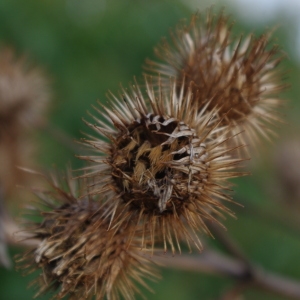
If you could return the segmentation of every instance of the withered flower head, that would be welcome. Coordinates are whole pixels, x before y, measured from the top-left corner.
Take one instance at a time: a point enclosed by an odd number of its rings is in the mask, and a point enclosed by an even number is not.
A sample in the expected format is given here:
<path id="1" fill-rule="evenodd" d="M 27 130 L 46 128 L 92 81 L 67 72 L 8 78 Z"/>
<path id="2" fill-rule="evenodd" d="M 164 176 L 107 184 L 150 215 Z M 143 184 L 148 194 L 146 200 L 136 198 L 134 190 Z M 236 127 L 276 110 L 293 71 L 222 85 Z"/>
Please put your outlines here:
<path id="1" fill-rule="evenodd" d="M 30 155 L 32 148 L 32 138 L 29 143 L 29 130 L 38 125 L 43 119 L 45 110 L 49 101 L 50 94 L 49 91 L 48 81 L 43 71 L 36 67 L 31 67 L 25 57 L 17 58 L 12 49 L 6 48 L 0 50 L 0 163 L 1 167 L 0 172 L 0 184 L 6 193 L 15 188 L 16 183 L 21 183 L 22 175 L 15 166 L 29 165 Z"/>
<path id="2" fill-rule="evenodd" d="M 106 208 L 99 205 L 101 201 L 87 197 L 79 200 L 78 197 L 81 193 L 77 183 L 68 179 L 64 182 L 60 182 L 57 178 L 52 181 L 52 191 L 35 191 L 42 202 L 33 208 L 43 219 L 39 222 L 30 222 L 27 229 L 28 233 L 39 242 L 36 248 L 26 253 L 20 261 L 21 267 L 26 269 L 30 272 L 40 268 L 43 272 L 33 283 L 39 287 L 36 296 L 52 290 L 56 291 L 54 299 L 63 299 L 66 295 L 70 299 L 102 299 L 106 297 L 110 299 L 134 299 L 134 293 L 141 293 L 135 282 L 149 289 L 143 278 L 155 279 L 156 273 L 148 258 L 140 252 L 138 233 L 132 240 L 129 248 L 126 241 L 131 234 L 122 229 L 113 232 L 108 230 L 108 223 L 105 219 Z"/>
<path id="3" fill-rule="evenodd" d="M 83 158 L 94 162 L 90 168 L 90 176 L 94 176 L 94 194 L 105 194 L 111 207 L 111 228 L 121 228 L 128 223 L 131 227 L 139 225 L 144 226 L 144 241 L 150 236 L 152 245 L 161 238 L 164 244 L 165 251 L 168 243 L 174 253 L 176 244 L 180 252 L 180 240 L 184 239 L 201 249 L 201 243 L 198 237 L 198 231 L 208 232 L 204 220 L 216 221 L 214 216 L 219 215 L 224 211 L 230 213 L 220 200 L 230 200 L 228 193 L 228 179 L 242 174 L 229 171 L 235 167 L 239 160 L 230 158 L 230 149 L 224 146 L 227 132 L 221 133 L 221 128 L 214 118 L 215 110 L 206 113 L 205 107 L 199 114 L 197 105 L 193 104 L 192 93 L 183 94 L 183 89 L 179 96 L 175 90 L 177 85 L 173 84 L 172 92 L 155 91 L 152 84 L 146 80 L 147 96 L 143 96 L 138 86 L 133 86 L 132 92 L 123 91 L 122 100 L 113 96 L 110 107 L 102 107 L 103 111 L 99 111 L 101 118 L 105 118 L 108 124 L 95 117 L 98 125 L 89 124 L 100 136 L 84 141 L 96 149 L 97 155 Z M 121 213 L 116 212 L 121 209 Z"/>
<path id="4" fill-rule="evenodd" d="M 48 82 L 43 71 L 39 68 L 30 66 L 25 57 L 17 58 L 12 49 L 8 48 L 5 48 L 0 51 L 0 120 L 1 126 L 23 126 L 28 127 L 37 124 L 42 121 L 44 110 L 49 100 L 49 89 Z"/>
<path id="5" fill-rule="evenodd" d="M 248 143 L 255 146 L 259 136 L 269 137 L 273 132 L 270 127 L 280 121 L 278 109 L 282 102 L 279 98 L 278 94 L 285 86 L 280 83 L 282 75 L 276 68 L 283 57 L 277 46 L 270 45 L 270 32 L 257 38 L 251 36 L 234 38 L 232 32 L 229 18 L 221 12 L 217 17 L 209 10 L 206 15 L 193 15 L 189 25 L 184 22 L 180 24 L 172 34 L 170 43 L 165 39 L 155 50 L 158 61 L 147 60 L 145 67 L 153 76 L 160 76 L 167 86 L 170 77 L 176 78 L 179 89 L 184 80 L 186 88 L 193 82 L 194 101 L 198 102 L 200 108 L 210 101 L 208 109 L 212 109 L 217 106 L 224 125 L 232 126 L 233 133 L 245 131 L 239 137 L 239 143 Z"/>

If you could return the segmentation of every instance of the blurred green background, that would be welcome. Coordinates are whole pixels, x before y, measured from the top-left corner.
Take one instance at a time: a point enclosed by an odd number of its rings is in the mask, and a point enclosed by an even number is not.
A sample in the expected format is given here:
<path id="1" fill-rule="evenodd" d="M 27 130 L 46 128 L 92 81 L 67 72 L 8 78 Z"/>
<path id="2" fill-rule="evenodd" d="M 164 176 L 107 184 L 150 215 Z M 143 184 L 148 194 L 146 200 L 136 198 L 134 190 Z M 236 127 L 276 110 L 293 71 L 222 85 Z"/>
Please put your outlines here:
<path id="1" fill-rule="evenodd" d="M 87 112 L 96 101 L 106 101 L 106 91 L 118 92 L 120 83 L 127 87 L 133 76 L 141 76 L 143 63 L 146 57 L 154 58 L 153 48 L 162 37 L 168 35 L 169 31 L 181 18 L 188 18 L 195 11 L 183 1 L 141 0 L 50 0 L 0 0 L 0 44 L 13 46 L 19 54 L 25 53 L 37 64 L 42 66 L 51 77 L 54 94 L 49 115 L 49 129 L 41 129 L 37 134 L 39 145 L 38 165 L 46 170 L 55 166 L 63 171 L 68 162 L 75 168 L 81 167 L 84 163 L 77 159 L 66 144 L 72 144 L 73 139 L 80 139 L 88 130 L 81 118 L 89 119 Z M 282 96 L 290 100 L 285 113 L 288 124 L 280 126 L 280 137 L 259 150 L 249 164 L 252 175 L 242 179 L 236 180 L 235 199 L 246 207 L 232 206 L 237 216 L 237 220 L 229 218 L 224 222 L 230 234 L 239 244 L 251 260 L 272 271 L 300 280 L 300 268 L 299 255 L 300 251 L 299 200 L 285 201 L 295 196 L 287 193 L 281 183 L 277 161 L 280 157 L 281 145 L 299 136 L 300 86 L 298 82 L 300 77 L 299 64 L 294 58 L 289 20 L 279 16 L 277 20 L 280 25 L 274 36 L 275 40 L 288 55 L 284 63 L 289 71 L 287 77 L 292 87 Z M 235 284 L 234 280 L 203 274 L 167 269 L 162 269 L 163 280 L 150 284 L 156 294 L 145 292 L 148 299 L 197 300 L 221 299 L 222 295 Z M 11 270 L 0 269 L 0 300 L 25 300 L 33 298 L 34 290 L 26 288 L 31 279 Z M 232 18 L 237 20 L 235 27 L 237 31 L 247 33 L 252 32 L 259 33 L 278 24 L 272 23 L 261 27 L 243 23 L 234 13 L 234 9 L 227 3 L 219 1 L 215 8 L 225 7 L 225 11 L 234 14 Z M 286 298 L 255 290 L 246 290 L 242 299 L 271 299 L 277 300 Z M 210 5 L 200 1 L 193 5 L 201 11 Z M 222 250 L 218 243 L 211 240 L 207 242 Z M 20 249 L 10 248 L 11 255 L 19 253 Z M 49 295 L 39 299 L 50 299 Z"/>

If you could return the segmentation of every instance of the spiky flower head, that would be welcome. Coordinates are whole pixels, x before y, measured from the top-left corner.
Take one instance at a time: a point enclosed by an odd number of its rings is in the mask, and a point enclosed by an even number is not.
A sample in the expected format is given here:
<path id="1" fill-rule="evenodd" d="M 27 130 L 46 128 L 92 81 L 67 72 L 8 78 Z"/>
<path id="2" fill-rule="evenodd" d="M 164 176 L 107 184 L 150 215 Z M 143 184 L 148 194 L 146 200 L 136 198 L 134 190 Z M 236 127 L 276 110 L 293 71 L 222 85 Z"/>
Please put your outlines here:
<path id="1" fill-rule="evenodd" d="M 49 100 L 49 83 L 43 71 L 39 68 L 30 66 L 25 57 L 17 58 L 13 50 L 9 48 L 5 48 L 0 51 L 0 125 L 5 127 L 14 126 L 28 127 L 34 125 L 38 125 L 43 119 L 43 114 Z"/>
<path id="2" fill-rule="evenodd" d="M 43 71 L 36 67 L 32 67 L 24 57 L 17 58 L 13 50 L 9 48 L 4 48 L 0 50 L 0 166 L 1 164 L 0 175 L 1 189 L 4 189 L 5 194 L 15 189 L 15 185 L 24 179 L 20 171 L 15 167 L 22 165 L 29 165 L 30 158 L 32 150 L 32 139 L 28 142 L 29 136 L 29 130 L 39 125 L 43 120 L 45 114 L 45 110 L 48 104 L 50 95 L 49 90 L 49 83 Z"/>
<path id="3" fill-rule="evenodd" d="M 113 232 L 108 230 L 108 223 L 105 219 L 106 208 L 98 205 L 102 202 L 91 197 L 78 198 L 84 188 L 78 186 L 78 181 L 74 182 L 69 179 L 63 180 L 54 177 L 51 182 L 52 190 L 48 191 L 35 191 L 41 202 L 33 207 L 34 211 L 39 213 L 40 221 L 27 223 L 27 230 L 31 237 L 39 241 L 35 249 L 31 250 L 20 259 L 21 267 L 26 269 L 30 272 L 38 269 L 42 271 L 39 277 L 32 283 L 38 286 L 37 296 L 51 290 L 56 292 L 53 299 L 62 299 L 68 295 L 68 299 L 113 299 L 134 299 L 134 293 L 141 293 L 136 283 L 149 289 L 143 278 L 155 279 L 156 273 L 144 253 L 141 253 L 138 240 L 138 234 L 132 239 L 129 247 L 126 241 L 131 234 L 122 229 Z"/>
<path id="4" fill-rule="evenodd" d="M 132 91 L 123 90 L 120 98 L 113 96 L 108 107 L 102 106 L 102 111 L 98 110 L 101 119 L 106 118 L 106 123 L 95 117 L 97 125 L 89 124 L 100 136 L 84 141 L 96 149 L 96 155 L 83 158 L 92 161 L 89 176 L 93 176 L 95 181 L 93 193 L 106 195 L 107 200 L 111 207 L 111 228 L 143 226 L 144 230 L 144 241 L 150 236 L 152 246 L 161 239 L 166 251 L 168 243 L 174 253 L 177 246 L 180 251 L 180 240 L 184 239 L 201 249 L 201 243 L 198 237 L 200 231 L 208 232 L 205 220 L 216 221 L 214 216 L 218 216 L 224 212 L 231 212 L 223 205 L 221 200 L 232 200 L 227 192 L 229 178 L 242 175 L 231 171 L 239 161 L 230 157 L 230 149 L 224 146 L 227 132 L 220 133 L 221 129 L 214 117 L 217 111 L 213 110 L 206 113 L 205 106 L 200 113 L 197 105 L 193 104 L 192 92 L 177 94 L 175 84 L 173 84 L 171 92 L 156 91 L 150 81 L 146 80 L 147 91 L 145 97 L 137 85 L 133 86 Z M 118 214 L 117 209 L 123 212 Z"/>
<path id="5" fill-rule="evenodd" d="M 184 80 L 186 88 L 193 82 L 194 101 L 198 101 L 200 109 L 209 101 L 208 109 L 212 109 L 217 106 L 224 125 L 232 126 L 233 133 L 243 132 L 238 139 L 240 143 L 245 143 L 255 146 L 259 136 L 269 138 L 270 134 L 275 132 L 270 129 L 280 120 L 277 108 L 283 103 L 278 94 L 285 86 L 281 84 L 282 72 L 275 69 L 283 57 L 277 46 L 270 45 L 271 32 L 256 38 L 252 35 L 235 38 L 230 30 L 232 26 L 228 17 L 221 12 L 217 17 L 210 11 L 205 15 L 193 15 L 189 24 L 180 23 L 171 36 L 171 41 L 165 40 L 154 49 L 158 60 L 156 61 L 147 60 L 145 67 L 153 76 L 160 76 L 167 86 L 170 77 L 175 77 L 179 90 Z"/>

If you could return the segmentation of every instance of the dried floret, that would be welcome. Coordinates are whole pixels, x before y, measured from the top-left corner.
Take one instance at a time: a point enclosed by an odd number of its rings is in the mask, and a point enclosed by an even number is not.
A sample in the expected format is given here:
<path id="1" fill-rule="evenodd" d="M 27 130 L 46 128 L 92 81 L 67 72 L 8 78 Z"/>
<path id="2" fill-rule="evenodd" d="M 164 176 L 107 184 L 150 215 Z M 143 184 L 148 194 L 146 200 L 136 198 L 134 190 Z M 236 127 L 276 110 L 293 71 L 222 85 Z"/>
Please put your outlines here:
<path id="1" fill-rule="evenodd" d="M 144 227 L 144 241 L 150 236 L 152 245 L 161 237 L 166 251 L 168 243 L 174 253 L 176 244 L 180 250 L 180 240 L 184 239 L 189 243 L 193 242 L 200 250 L 202 246 L 198 236 L 199 231 L 209 232 L 204 220 L 216 221 L 215 217 L 225 212 L 232 213 L 223 205 L 221 200 L 232 201 L 228 192 L 228 179 L 242 174 L 235 171 L 229 171 L 235 168 L 239 161 L 230 156 L 232 149 L 227 147 L 228 133 L 220 127 L 221 121 L 216 121 L 215 116 L 217 111 L 213 110 L 207 112 L 205 107 L 199 112 L 197 105 L 193 101 L 192 92 L 177 94 L 175 83 L 171 92 L 156 91 L 152 84 L 146 81 L 147 95 L 143 96 L 138 86 L 133 86 L 132 92 L 127 92 L 124 88 L 122 99 L 114 98 L 111 102 L 110 107 L 105 107 L 99 112 L 102 118 L 106 118 L 107 124 L 96 118 L 98 125 L 91 125 L 100 136 L 84 141 L 95 148 L 97 152 L 95 156 L 87 156 L 83 158 L 93 162 L 92 166 L 87 169 L 90 177 L 94 177 L 94 189 L 91 193 L 106 195 L 107 204 L 111 206 L 111 227 L 115 228 L 142 226 Z"/>
<path id="2" fill-rule="evenodd" d="M 179 91 L 184 81 L 186 91 L 191 83 L 195 101 L 199 103 L 200 109 L 209 102 L 208 111 L 218 107 L 218 112 L 223 124 L 231 127 L 232 134 L 244 132 L 238 136 L 238 143 L 256 146 L 260 135 L 268 139 L 274 132 L 274 125 L 281 121 L 279 110 L 283 102 L 278 94 L 287 86 L 282 81 L 283 73 L 277 68 L 284 56 L 276 46 L 270 45 L 271 32 L 256 38 L 252 35 L 235 38 L 231 31 L 232 25 L 229 18 L 221 12 L 217 17 L 209 10 L 206 15 L 197 14 L 192 17 L 189 25 L 184 22 L 180 23 L 172 35 L 171 41 L 165 40 L 155 48 L 155 53 L 158 59 L 157 61 L 147 60 L 145 67 L 148 72 L 154 76 L 159 76 L 167 88 L 170 77 L 175 77 Z"/>
<path id="3" fill-rule="evenodd" d="M 79 187 L 78 182 L 69 179 L 63 180 L 56 178 L 51 181 L 52 190 L 46 191 L 35 191 L 41 201 L 33 209 L 39 212 L 40 221 L 27 223 L 27 230 L 31 237 L 39 241 L 35 249 L 31 250 L 20 259 L 21 266 L 30 272 L 38 269 L 43 271 L 33 283 L 38 286 L 37 296 L 48 291 L 55 291 L 54 299 L 61 299 L 67 296 L 70 299 L 104 299 L 134 299 L 134 293 L 141 293 L 136 283 L 150 289 L 143 278 L 153 278 L 157 275 L 146 254 L 140 251 L 140 234 L 137 232 L 129 247 L 127 241 L 130 235 L 126 230 L 121 228 L 117 231 L 109 231 L 106 216 L 106 207 L 100 207 L 101 200 L 90 197 L 78 198 L 85 189 Z"/>

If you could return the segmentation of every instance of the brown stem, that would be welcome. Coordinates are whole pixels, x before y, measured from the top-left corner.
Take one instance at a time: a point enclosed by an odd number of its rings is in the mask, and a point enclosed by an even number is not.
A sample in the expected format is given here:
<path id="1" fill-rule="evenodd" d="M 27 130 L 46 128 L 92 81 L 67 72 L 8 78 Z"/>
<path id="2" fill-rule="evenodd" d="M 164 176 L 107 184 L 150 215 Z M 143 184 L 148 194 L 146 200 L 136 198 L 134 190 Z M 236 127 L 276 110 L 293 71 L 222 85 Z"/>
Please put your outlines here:
<path id="1" fill-rule="evenodd" d="M 260 270 L 260 272 L 257 272 L 255 280 L 255 285 L 259 288 L 270 292 L 276 294 L 284 296 L 287 298 L 292 299 L 300 299 L 300 282 L 295 281 L 289 278 L 282 277 L 281 275 L 277 275 L 270 272 L 265 272 L 267 271 Z"/>
<path id="2" fill-rule="evenodd" d="M 184 255 L 173 257 L 162 255 L 154 256 L 153 260 L 168 267 L 197 272 L 200 272 L 229 277 L 239 281 L 247 287 L 251 286 L 279 295 L 283 296 L 287 299 L 300 299 L 300 283 L 292 279 L 288 278 L 265 271 L 257 266 L 252 266 L 252 271 L 251 276 L 247 276 L 247 268 L 244 263 L 238 259 L 230 258 L 218 252 L 211 250 L 206 250 L 201 254 L 196 256 L 190 255 L 188 256 Z"/>
<path id="3" fill-rule="evenodd" d="M 236 259 L 231 258 L 211 249 L 207 249 L 197 256 L 193 255 L 183 255 L 172 257 L 162 253 L 155 253 L 155 256 L 153 258 L 154 261 L 160 263 L 165 266 L 180 269 L 196 272 L 202 272 L 208 274 L 232 277 L 238 279 L 244 277 L 245 271 L 245 267 L 243 263 Z"/>

